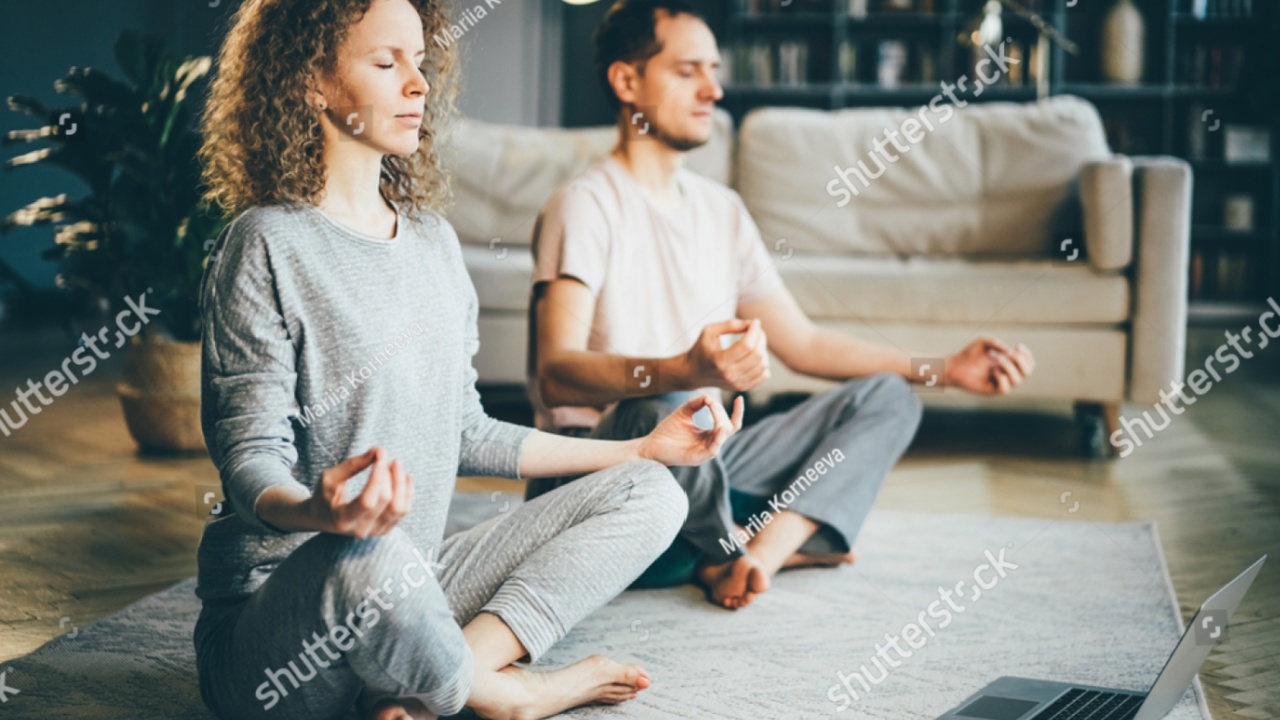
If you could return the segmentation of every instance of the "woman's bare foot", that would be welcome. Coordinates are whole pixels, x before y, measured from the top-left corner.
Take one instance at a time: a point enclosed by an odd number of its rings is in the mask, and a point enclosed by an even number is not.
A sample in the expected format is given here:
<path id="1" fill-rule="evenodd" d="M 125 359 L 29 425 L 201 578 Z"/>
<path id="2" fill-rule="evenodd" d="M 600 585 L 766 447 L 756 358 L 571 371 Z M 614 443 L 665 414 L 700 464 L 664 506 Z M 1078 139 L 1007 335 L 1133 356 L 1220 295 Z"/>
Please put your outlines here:
<path id="1" fill-rule="evenodd" d="M 756 559 L 748 553 L 730 562 L 714 565 L 703 565 L 698 568 L 696 574 L 699 582 L 706 590 L 711 601 L 729 609 L 740 609 L 754 600 L 757 594 L 769 590 L 769 580 L 767 574 Z"/>
<path id="2" fill-rule="evenodd" d="M 856 559 L 855 553 L 851 551 L 843 554 L 838 553 L 826 554 L 812 554 L 794 553 L 782 565 L 783 569 L 792 568 L 815 567 L 833 567 L 844 564 L 853 564 Z"/>
<path id="3" fill-rule="evenodd" d="M 512 665 L 498 671 L 477 674 L 468 704 L 480 717 L 492 720 L 536 720 L 554 715 L 571 708 L 588 704 L 617 704 L 635 698 L 638 692 L 650 686 L 650 678 L 639 666 L 621 664 L 599 655 L 592 655 L 568 667 L 546 672 L 535 672 Z"/>

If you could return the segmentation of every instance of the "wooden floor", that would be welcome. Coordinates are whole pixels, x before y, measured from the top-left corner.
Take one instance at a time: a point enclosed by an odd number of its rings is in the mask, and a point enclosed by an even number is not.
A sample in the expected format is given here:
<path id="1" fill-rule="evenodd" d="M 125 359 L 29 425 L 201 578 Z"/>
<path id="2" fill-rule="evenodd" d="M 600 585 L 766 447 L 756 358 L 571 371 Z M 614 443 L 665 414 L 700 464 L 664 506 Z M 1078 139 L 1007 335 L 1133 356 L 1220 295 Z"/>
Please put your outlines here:
<path id="1" fill-rule="evenodd" d="M 1076 438 L 1068 408 L 1053 406 L 1034 412 L 930 410 L 914 446 L 887 483 L 878 507 L 928 512 L 968 512 L 1061 518 L 1082 522 L 1141 519 L 1156 521 L 1185 618 L 1206 596 L 1265 552 L 1272 557 L 1232 624 L 1229 643 L 1216 649 L 1202 675 L 1215 718 L 1280 718 L 1280 384 L 1280 348 L 1272 348 L 1248 361 L 1154 439 L 1120 462 L 1086 462 L 1075 456 Z M 114 388 L 121 358 L 114 357 L 10 437 L 0 437 L 0 635 L 0 662 L 23 655 L 45 642 L 196 573 L 194 552 L 203 523 L 196 510 L 197 485 L 217 485 L 217 474 L 207 458 L 140 458 L 125 430 Z M 0 407 L 14 398 L 10 389 L 57 367 L 73 347 L 66 338 L 47 334 L 0 337 Z M 1188 357 L 1198 365 L 1221 341 L 1221 330 L 1195 329 Z M 463 479 L 459 488 L 470 490 L 516 489 L 513 481 Z M 501 404 L 496 394 L 486 398 L 500 414 L 527 418 L 527 407 Z"/>

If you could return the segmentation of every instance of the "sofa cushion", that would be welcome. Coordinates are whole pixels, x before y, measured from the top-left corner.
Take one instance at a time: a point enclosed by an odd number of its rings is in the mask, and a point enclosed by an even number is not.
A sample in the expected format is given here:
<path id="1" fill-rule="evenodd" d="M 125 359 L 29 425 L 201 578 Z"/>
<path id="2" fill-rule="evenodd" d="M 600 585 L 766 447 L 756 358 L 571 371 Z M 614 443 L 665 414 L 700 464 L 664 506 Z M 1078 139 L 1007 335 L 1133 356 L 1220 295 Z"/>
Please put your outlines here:
<path id="1" fill-rule="evenodd" d="M 1031 348 L 1037 360 L 1036 370 L 1009 396 L 980 396 L 958 391 L 932 392 L 916 387 L 922 400 L 971 405 L 987 402 L 997 402 L 1002 405 L 1032 400 L 1086 400 L 1108 402 L 1124 399 L 1128 369 L 1129 337 L 1123 327 L 1034 325 L 991 323 L 981 327 L 938 324 L 913 324 L 870 321 L 819 320 L 821 327 L 868 342 L 944 358 L 958 351 L 979 335 L 1025 344 Z M 759 402 L 776 393 L 791 392 L 819 392 L 834 386 L 836 382 L 795 374 L 779 361 L 771 364 L 771 377 L 749 392 L 754 402 Z"/>
<path id="2" fill-rule="evenodd" d="M 617 129 L 611 126 L 581 129 L 538 128 L 493 124 L 468 119 L 460 122 L 443 145 L 442 160 L 453 175 L 454 204 L 445 213 L 462 242 L 487 246 L 496 238 L 508 245 L 529 245 L 537 213 L 554 191 L 608 152 L 617 142 Z M 733 141 L 732 119 L 724 110 L 716 110 L 711 141 L 687 154 L 686 167 L 724 184 L 730 183 Z"/>
<path id="3" fill-rule="evenodd" d="M 509 246 L 504 243 L 496 243 L 491 247 L 463 243 L 461 247 L 464 262 L 476 288 L 481 308 L 487 310 L 525 312 L 529 306 L 531 279 L 533 270 L 532 255 L 528 246 Z"/>
<path id="4" fill-rule="evenodd" d="M 799 305 L 810 317 L 894 322 L 961 323 L 974 328 L 990 322 L 1009 324 L 1118 324 L 1130 317 L 1129 281 L 1123 274 L 1099 272 L 1085 263 L 1061 263 L 1045 260 L 1001 261 L 975 261 L 953 258 L 914 258 L 906 260 L 891 257 L 814 256 L 796 253 L 786 260 L 780 256 L 776 264 Z"/>
<path id="5" fill-rule="evenodd" d="M 1064 95 L 1031 104 L 992 103 L 956 109 L 943 104 L 935 107 L 857 109 L 832 112 L 793 108 L 769 108 L 752 111 L 741 127 L 737 160 L 737 188 L 770 244 L 786 238 L 790 247 L 813 252 L 918 255 L 1047 256 L 1056 231 L 1078 231 L 1081 225 L 1076 182 L 1083 164 L 1111 156 L 1100 119 L 1092 104 Z M 902 151 L 887 143 L 890 128 L 897 133 Z M 878 139 L 887 154 L 873 159 L 873 145 Z M 851 167 L 867 177 L 866 185 L 850 172 Z M 934 131 L 919 122 L 926 117 Z"/>

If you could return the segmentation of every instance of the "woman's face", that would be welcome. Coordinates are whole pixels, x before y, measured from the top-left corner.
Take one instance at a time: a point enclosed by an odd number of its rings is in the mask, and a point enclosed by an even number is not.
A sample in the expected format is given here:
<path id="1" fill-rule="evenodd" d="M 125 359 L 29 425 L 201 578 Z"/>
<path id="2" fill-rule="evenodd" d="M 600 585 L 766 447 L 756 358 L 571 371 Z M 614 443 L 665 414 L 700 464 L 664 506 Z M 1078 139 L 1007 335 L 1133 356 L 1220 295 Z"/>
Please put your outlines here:
<path id="1" fill-rule="evenodd" d="M 334 76 L 322 79 L 319 85 L 326 108 L 324 121 L 326 142 L 358 142 L 383 154 L 409 155 L 417 151 L 426 93 L 430 89 L 419 68 L 425 58 L 424 33 L 418 11 L 406 0 L 374 0 L 368 11 L 351 29 L 339 54 Z"/>

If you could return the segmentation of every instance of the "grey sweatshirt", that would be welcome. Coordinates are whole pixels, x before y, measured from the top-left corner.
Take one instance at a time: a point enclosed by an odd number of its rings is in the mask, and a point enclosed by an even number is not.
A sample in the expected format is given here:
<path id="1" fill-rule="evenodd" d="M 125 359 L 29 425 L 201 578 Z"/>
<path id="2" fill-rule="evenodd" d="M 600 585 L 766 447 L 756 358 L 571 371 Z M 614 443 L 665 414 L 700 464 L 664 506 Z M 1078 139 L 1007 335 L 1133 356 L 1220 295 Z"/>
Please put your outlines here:
<path id="1" fill-rule="evenodd" d="M 456 475 L 478 474 L 517 477 L 520 451 L 531 430 L 490 419 L 480 406 L 471 359 L 478 349 L 476 293 L 464 266 L 454 228 L 435 214 L 415 219 L 400 212 L 395 239 L 356 234 L 309 205 L 253 208 L 234 219 L 219 237 L 202 279 L 202 428 L 212 461 L 218 468 L 230 514 L 207 524 L 198 549 L 198 597 L 205 601 L 240 598 L 254 591 L 286 556 L 315 533 L 284 533 L 264 523 L 255 510 L 258 498 L 270 487 L 291 486 L 312 492 L 325 469 L 376 446 L 384 447 L 414 479 L 415 500 L 401 527 L 424 553 L 439 548 Z M 352 497 L 365 486 L 368 469 L 349 482 Z"/>

